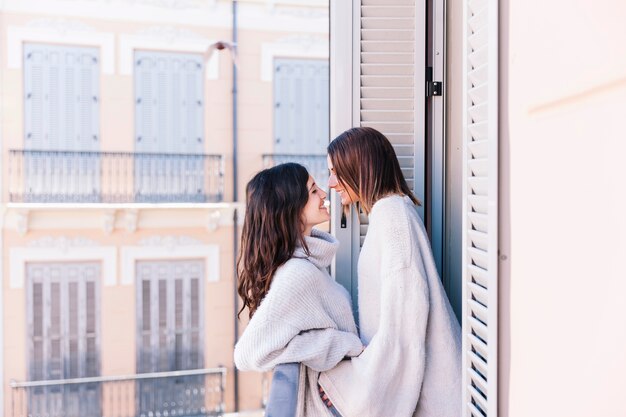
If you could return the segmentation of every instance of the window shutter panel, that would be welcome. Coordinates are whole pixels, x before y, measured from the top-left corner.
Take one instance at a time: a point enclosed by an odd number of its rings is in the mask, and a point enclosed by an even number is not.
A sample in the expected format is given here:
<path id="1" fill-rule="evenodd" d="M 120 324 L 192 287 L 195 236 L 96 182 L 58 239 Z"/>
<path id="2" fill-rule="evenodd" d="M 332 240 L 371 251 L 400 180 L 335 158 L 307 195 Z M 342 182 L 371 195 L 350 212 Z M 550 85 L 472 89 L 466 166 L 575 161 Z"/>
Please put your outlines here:
<path id="1" fill-rule="evenodd" d="M 497 0 L 465 0 L 464 5 L 464 98 L 464 170 L 465 178 L 463 188 L 463 306 L 462 310 L 463 332 L 463 416 L 495 417 L 497 413 L 497 355 L 498 239 L 498 181 L 498 15 Z"/>
<path id="2" fill-rule="evenodd" d="M 188 261 L 142 261 L 137 263 L 138 362 L 138 372 L 151 372 L 198 369 L 203 366 L 202 316 L 203 282 L 203 262 L 198 260 Z"/>
<path id="3" fill-rule="evenodd" d="M 135 102 L 136 106 L 135 135 L 135 150 L 141 153 L 177 154 L 204 154 L 204 63 L 202 55 L 147 51 L 136 51 L 135 56 Z M 202 198 L 204 187 L 204 160 L 200 157 L 177 157 L 158 155 L 146 156 L 137 155 L 136 160 L 135 189 L 138 194 L 139 201 L 149 201 L 164 193 L 170 195 L 184 195 L 197 194 L 197 198 Z"/>
<path id="4" fill-rule="evenodd" d="M 50 150 L 71 150 L 84 151 L 97 150 L 99 146 L 99 73 L 98 52 L 96 48 L 72 46 L 59 46 L 40 44 L 26 44 L 24 48 L 25 133 L 25 149 Z"/>
<path id="5" fill-rule="evenodd" d="M 202 153 L 204 137 L 204 63 L 201 55 L 146 51 L 136 51 L 135 56 L 135 82 L 136 116 L 135 129 L 136 149 L 140 152 L 167 153 Z"/>
<path id="6" fill-rule="evenodd" d="M 326 147 L 329 140 L 329 68 L 328 61 L 308 59 L 290 59 L 282 58 L 274 60 L 274 153 L 281 155 L 274 158 L 274 163 L 295 162 L 302 164 L 307 168 L 318 184 L 325 188 L 327 183 L 328 176 L 325 158 Z M 308 156 L 305 158 L 292 157 L 291 155 Z M 319 157 L 310 157 L 314 155 Z"/>
<path id="7" fill-rule="evenodd" d="M 396 0 L 391 3 L 387 0 L 362 0 L 360 10 L 360 63 L 358 98 L 359 119 L 360 125 L 377 129 L 387 137 L 394 147 L 403 173 L 408 184 L 418 198 L 423 201 L 423 175 L 415 172 L 417 167 L 423 167 L 423 162 L 417 160 L 423 158 L 423 138 L 421 133 L 416 138 L 416 117 L 424 118 L 417 114 L 416 101 L 424 99 L 421 93 L 422 89 L 418 77 L 424 70 L 423 57 L 418 57 L 416 50 L 418 39 L 416 27 L 423 31 L 425 22 L 418 22 L 416 9 L 421 3 L 414 0 Z M 360 213 L 359 242 L 362 247 L 367 229 L 367 217 Z"/>

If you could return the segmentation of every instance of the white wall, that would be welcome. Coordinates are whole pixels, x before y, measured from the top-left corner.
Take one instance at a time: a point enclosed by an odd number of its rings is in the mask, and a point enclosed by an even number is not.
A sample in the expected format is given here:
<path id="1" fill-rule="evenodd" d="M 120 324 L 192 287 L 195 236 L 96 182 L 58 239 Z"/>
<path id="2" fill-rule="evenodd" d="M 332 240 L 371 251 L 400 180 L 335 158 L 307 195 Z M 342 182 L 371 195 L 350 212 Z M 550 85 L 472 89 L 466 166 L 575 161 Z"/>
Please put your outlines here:
<path id="1" fill-rule="evenodd" d="M 626 54 L 623 47 L 626 36 L 626 3 L 613 0 L 584 1 L 554 0 L 549 2 L 537 0 L 507 1 L 501 6 L 501 198 L 500 215 L 501 251 L 500 290 L 500 417 L 550 416 L 621 417 L 626 415 L 624 392 L 626 385 L 626 139 Z"/>

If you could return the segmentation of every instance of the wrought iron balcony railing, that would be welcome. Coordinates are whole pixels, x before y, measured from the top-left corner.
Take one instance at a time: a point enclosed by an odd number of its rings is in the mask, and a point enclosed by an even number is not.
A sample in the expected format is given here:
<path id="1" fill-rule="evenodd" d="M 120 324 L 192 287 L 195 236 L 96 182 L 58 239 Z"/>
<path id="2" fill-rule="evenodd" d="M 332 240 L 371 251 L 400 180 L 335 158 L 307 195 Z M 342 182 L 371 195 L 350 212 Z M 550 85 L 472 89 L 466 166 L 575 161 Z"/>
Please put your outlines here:
<path id="1" fill-rule="evenodd" d="M 11 417 L 191 417 L 222 416 L 224 412 L 226 368 L 214 368 L 182 371 L 151 373 L 122 376 L 98 377 L 45 381 L 19 382 L 11 381 Z"/>
<path id="2" fill-rule="evenodd" d="M 219 202 L 223 200 L 224 182 L 224 161 L 222 155 L 109 152 L 19 150 L 9 150 L 9 201 L 24 203 L 156 203 L 189 202 Z"/>
<path id="3" fill-rule="evenodd" d="M 282 163 L 291 162 L 298 163 L 306 167 L 310 174 L 321 188 L 327 189 L 328 179 L 328 171 L 326 154 L 303 154 L 299 155 L 295 154 L 263 154 L 263 164 L 265 168 L 268 168 Z"/>

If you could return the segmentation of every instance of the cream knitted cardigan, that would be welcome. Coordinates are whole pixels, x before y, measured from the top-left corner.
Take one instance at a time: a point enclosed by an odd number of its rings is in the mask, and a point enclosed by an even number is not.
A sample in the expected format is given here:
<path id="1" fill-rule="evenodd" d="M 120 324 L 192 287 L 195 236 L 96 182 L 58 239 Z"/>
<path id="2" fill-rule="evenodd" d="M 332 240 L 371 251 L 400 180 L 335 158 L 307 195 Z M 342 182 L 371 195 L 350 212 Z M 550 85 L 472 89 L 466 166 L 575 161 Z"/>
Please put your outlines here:
<path id="1" fill-rule="evenodd" d="M 338 247 L 338 241 L 330 234 L 314 229 L 311 237 L 304 237 L 311 255 L 306 254 L 301 246 L 297 248 L 292 258 L 276 271 L 269 290 L 235 347 L 234 358 L 237 368 L 244 371 L 267 371 L 282 363 L 301 362 L 301 380 L 298 403 L 299 415 L 314 416 L 329 416 L 318 394 L 316 383 L 319 371 L 331 369 L 347 356 L 355 356 L 361 353 L 363 346 L 358 336 L 352 313 L 350 297 L 347 291 L 330 277 L 326 269 L 330 264 Z M 316 385 L 310 386 L 308 380 Z"/>
<path id="2" fill-rule="evenodd" d="M 359 259 L 358 267 L 360 336 L 366 347 L 360 356 L 341 362 L 336 368 L 319 374 L 319 382 L 343 417 L 457 417 L 461 415 L 461 336 L 460 327 L 447 298 L 436 269 L 426 232 L 411 200 L 407 197 L 394 195 L 375 202 L 369 217 L 369 228 Z"/>

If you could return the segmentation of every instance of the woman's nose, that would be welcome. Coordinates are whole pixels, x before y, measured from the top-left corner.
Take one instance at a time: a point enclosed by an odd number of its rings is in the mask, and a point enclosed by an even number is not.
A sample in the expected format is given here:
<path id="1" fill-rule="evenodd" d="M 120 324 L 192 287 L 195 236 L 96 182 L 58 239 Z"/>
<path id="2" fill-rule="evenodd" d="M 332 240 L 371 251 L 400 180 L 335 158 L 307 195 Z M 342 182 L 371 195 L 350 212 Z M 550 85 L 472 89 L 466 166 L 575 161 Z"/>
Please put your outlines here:
<path id="1" fill-rule="evenodd" d="M 333 188 L 337 186 L 338 182 L 337 183 L 337 178 L 335 174 L 330 174 L 328 181 L 328 186 L 329 188 Z"/>

